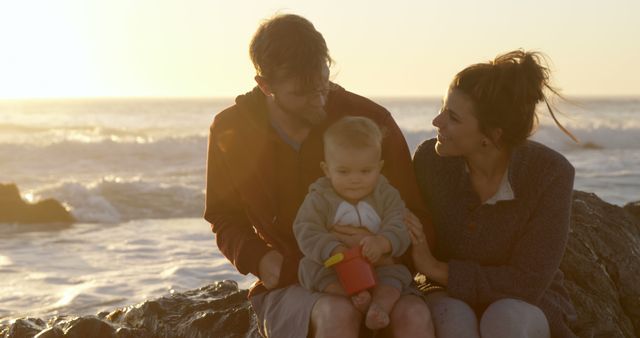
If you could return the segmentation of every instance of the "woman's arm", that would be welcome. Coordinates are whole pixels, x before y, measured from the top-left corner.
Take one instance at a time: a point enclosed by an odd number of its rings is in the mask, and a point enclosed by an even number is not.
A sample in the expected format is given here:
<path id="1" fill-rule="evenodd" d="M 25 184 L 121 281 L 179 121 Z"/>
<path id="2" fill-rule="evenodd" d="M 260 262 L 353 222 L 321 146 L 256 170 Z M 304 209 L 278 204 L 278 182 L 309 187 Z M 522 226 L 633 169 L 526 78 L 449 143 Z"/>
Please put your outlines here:
<path id="1" fill-rule="evenodd" d="M 535 303 L 551 283 L 563 257 L 568 235 L 574 168 L 566 161 L 566 166 L 557 166 L 540 174 L 556 177 L 549 177 L 529 220 L 525 231 L 513 245 L 512 254 L 507 264 L 499 266 L 484 266 L 473 261 L 453 260 L 448 261 L 448 278 L 447 289 L 449 294 L 472 305 L 489 303 L 503 297 L 514 297 Z"/>
<path id="2" fill-rule="evenodd" d="M 525 227 L 526 231 L 521 234 L 513 244 L 512 254 L 507 264 L 499 266 L 483 266 L 471 260 L 450 260 L 445 263 L 434 258 L 428 247 L 420 243 L 420 224 L 414 220 L 408 219 L 407 223 L 412 231 L 412 240 L 413 244 L 412 255 L 418 271 L 441 284 L 446 285 L 450 294 L 471 304 L 486 303 L 502 297 L 515 297 L 534 302 L 547 289 L 559 267 L 567 241 L 574 174 L 574 169 L 566 159 L 551 161 L 551 165 L 541 172 L 537 173 L 543 182 L 539 186 L 543 189 L 537 196 L 537 202 Z M 433 169 L 434 163 L 427 161 L 432 144 L 426 144 L 417 151 L 414 160 L 416 171 L 423 174 L 417 177 L 421 188 L 425 192 L 429 187 L 425 172 Z M 432 198 L 438 198 L 436 193 Z"/>
<path id="3" fill-rule="evenodd" d="M 415 269 L 419 272 L 425 275 L 431 280 L 436 282 L 441 285 L 446 286 L 448 281 L 448 273 L 449 268 L 447 263 L 438 261 L 432 254 L 423 230 L 423 226 L 417 217 L 407 209 L 405 216 L 405 222 L 409 230 L 412 245 L 411 250 L 412 257 Z"/>

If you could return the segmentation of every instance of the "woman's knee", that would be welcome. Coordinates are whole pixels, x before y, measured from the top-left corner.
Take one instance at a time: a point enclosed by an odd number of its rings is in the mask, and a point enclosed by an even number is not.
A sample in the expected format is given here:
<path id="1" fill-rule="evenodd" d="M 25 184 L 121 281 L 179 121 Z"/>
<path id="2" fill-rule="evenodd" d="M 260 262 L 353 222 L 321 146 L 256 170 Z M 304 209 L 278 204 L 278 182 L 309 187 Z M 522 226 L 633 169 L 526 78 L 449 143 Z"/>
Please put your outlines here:
<path id="1" fill-rule="evenodd" d="M 549 337 L 550 335 L 547 319 L 541 309 L 536 306 L 521 300 L 508 298 L 499 300 L 491 304 L 485 311 L 482 316 L 480 323 L 480 331 L 483 337 Z"/>
<path id="2" fill-rule="evenodd" d="M 435 328 L 436 334 L 439 338 L 458 337 L 479 337 L 477 318 L 475 312 L 468 304 L 461 300 L 450 297 L 443 292 L 427 296 L 427 303 L 430 309 Z"/>

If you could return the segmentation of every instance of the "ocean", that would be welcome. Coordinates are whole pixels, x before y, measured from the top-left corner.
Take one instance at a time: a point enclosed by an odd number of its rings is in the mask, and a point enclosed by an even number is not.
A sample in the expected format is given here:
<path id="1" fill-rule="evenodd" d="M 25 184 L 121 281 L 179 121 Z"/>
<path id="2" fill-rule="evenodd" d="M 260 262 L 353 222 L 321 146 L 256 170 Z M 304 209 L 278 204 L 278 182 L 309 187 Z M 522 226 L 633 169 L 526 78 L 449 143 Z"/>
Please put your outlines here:
<path id="1" fill-rule="evenodd" d="M 202 286 L 215 280 L 234 279 L 243 289 L 248 287 L 256 278 L 239 274 L 218 251 L 209 226 L 201 217 L 204 203 L 205 169 L 208 128 L 215 113 L 231 105 L 234 99 L 101 99 L 0 101 L 0 183 L 17 183 L 24 199 L 30 201 L 52 198 L 62 201 L 79 221 L 71 226 L 61 226 L 0 224 L 0 323 L 25 315 L 45 317 L 63 314 L 87 315 Z M 581 144 L 575 144 L 555 126 L 542 108 L 539 128 L 532 138 L 562 153 L 576 168 L 575 188 L 595 193 L 607 202 L 620 205 L 640 199 L 640 98 L 576 98 L 559 104 L 561 122 L 579 138 Z M 440 99 L 427 98 L 405 99 L 382 98 L 375 100 L 390 110 L 403 131 L 412 153 L 423 140 L 436 136 L 431 121 L 440 108 Z"/>

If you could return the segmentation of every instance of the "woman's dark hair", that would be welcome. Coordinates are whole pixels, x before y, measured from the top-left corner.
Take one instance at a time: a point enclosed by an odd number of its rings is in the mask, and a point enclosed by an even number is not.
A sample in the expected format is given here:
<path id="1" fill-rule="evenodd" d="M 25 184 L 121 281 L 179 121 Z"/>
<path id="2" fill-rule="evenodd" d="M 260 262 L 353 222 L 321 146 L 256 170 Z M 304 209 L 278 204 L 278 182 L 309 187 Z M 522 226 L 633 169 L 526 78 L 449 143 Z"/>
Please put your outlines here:
<path id="1" fill-rule="evenodd" d="M 513 147 L 522 143 L 531 135 L 538 123 L 538 117 L 536 113 L 536 106 L 540 101 L 545 103 L 553 119 L 560 129 L 575 141 L 579 141 L 565 128 L 556 119 L 553 108 L 545 94 L 545 89 L 561 98 L 557 90 L 550 86 L 549 72 L 544 55 L 538 52 L 526 52 L 522 50 L 516 50 L 497 56 L 493 61 L 471 65 L 457 74 L 450 85 L 450 90 L 460 90 L 472 99 L 480 127 L 481 132 L 488 136 L 496 128 L 502 129 L 501 136 L 497 143 L 509 147 Z"/>
<path id="2" fill-rule="evenodd" d="M 301 16 L 290 14 L 285 14 L 276 16 L 261 24 L 254 35 L 249 48 L 250 56 L 258 75 L 269 81 L 276 82 L 283 78 L 292 76 L 298 79 L 303 86 L 313 86 L 317 82 L 323 66 L 330 65 L 332 61 L 330 57 L 326 43 L 321 33 L 317 31 L 311 22 Z"/>

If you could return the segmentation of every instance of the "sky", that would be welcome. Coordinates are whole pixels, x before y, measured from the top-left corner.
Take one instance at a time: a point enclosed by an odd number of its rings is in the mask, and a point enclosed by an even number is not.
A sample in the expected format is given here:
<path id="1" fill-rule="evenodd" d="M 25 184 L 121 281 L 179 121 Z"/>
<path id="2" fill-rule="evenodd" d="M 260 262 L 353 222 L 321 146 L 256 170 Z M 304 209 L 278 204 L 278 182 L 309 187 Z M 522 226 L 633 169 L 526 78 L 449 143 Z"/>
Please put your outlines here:
<path id="1" fill-rule="evenodd" d="M 307 17 L 324 36 L 335 64 L 332 68 L 332 79 L 347 89 L 363 95 L 377 97 L 437 97 L 442 95 L 453 75 L 468 65 L 489 60 L 498 54 L 519 48 L 544 52 L 550 57 L 554 84 L 569 96 L 640 96 L 640 21 L 636 17 L 640 10 L 640 0 L 582 1 L 556 0 L 518 1 L 486 0 L 428 1 L 351 1 L 326 0 L 322 1 L 104 0 L 0 0 L 0 98 L 129 97 L 230 97 L 251 90 L 255 72 L 248 56 L 248 44 L 260 21 L 278 13 L 294 13 Z"/>

